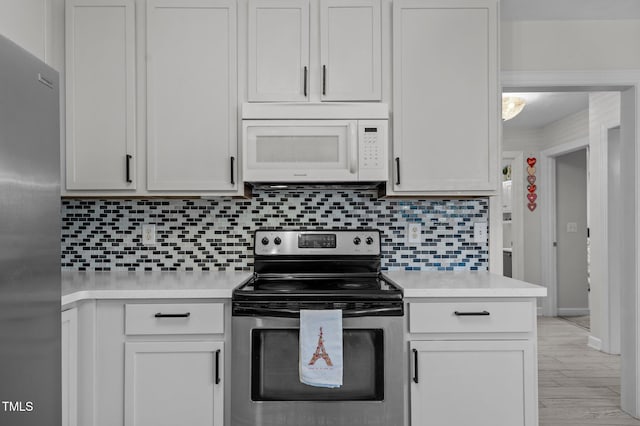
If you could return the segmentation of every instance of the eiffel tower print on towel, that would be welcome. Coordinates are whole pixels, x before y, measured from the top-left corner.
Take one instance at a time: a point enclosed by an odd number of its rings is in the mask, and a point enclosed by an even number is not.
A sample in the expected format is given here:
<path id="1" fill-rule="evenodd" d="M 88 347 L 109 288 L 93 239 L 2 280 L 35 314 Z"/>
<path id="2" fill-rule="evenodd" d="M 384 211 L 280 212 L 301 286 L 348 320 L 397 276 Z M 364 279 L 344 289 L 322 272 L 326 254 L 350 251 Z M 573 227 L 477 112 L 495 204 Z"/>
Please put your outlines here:
<path id="1" fill-rule="evenodd" d="M 315 353 L 313 355 L 308 365 L 314 365 L 317 360 L 321 358 L 324 359 L 325 363 L 329 366 L 333 366 L 332 362 L 324 347 L 322 326 L 319 329 L 319 337 L 318 342 Z"/>

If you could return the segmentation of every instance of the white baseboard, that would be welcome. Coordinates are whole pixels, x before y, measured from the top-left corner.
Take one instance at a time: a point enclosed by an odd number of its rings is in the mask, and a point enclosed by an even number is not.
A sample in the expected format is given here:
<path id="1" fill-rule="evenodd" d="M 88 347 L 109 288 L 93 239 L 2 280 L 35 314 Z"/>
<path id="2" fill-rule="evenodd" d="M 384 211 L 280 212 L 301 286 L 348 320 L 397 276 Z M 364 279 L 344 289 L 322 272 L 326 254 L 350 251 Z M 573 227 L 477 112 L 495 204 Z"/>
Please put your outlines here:
<path id="1" fill-rule="evenodd" d="M 587 308 L 558 308 L 558 316 L 578 316 L 589 315 L 591 311 Z"/>
<path id="2" fill-rule="evenodd" d="M 588 338 L 588 346 L 596 350 L 601 351 L 602 347 L 602 343 L 601 339 L 595 337 L 590 335 Z"/>

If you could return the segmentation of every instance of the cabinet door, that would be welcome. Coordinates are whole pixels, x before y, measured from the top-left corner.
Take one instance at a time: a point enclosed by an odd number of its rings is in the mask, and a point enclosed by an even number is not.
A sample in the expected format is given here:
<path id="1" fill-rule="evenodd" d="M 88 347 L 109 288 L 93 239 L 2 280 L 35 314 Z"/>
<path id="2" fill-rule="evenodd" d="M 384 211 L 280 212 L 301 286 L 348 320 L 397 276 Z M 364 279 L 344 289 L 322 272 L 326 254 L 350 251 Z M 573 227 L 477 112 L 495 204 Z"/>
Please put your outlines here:
<path id="1" fill-rule="evenodd" d="M 78 338 L 77 309 L 73 308 L 62 312 L 61 317 L 61 357 L 62 363 L 61 367 L 62 401 L 62 426 L 77 426 L 77 413 L 78 407 L 77 394 L 78 384 L 77 380 L 78 374 Z"/>
<path id="2" fill-rule="evenodd" d="M 223 426 L 223 342 L 126 342 L 125 347 L 125 426 L 173 426 L 178 425 L 201 426 Z"/>
<path id="3" fill-rule="evenodd" d="M 236 53 L 237 46 L 236 23 L 236 6 L 234 0 L 150 0 L 147 4 L 147 176 L 148 190 L 200 190 L 204 191 L 233 190 L 236 186 L 237 126 L 236 120 L 237 98 Z"/>
<path id="4" fill-rule="evenodd" d="M 532 342 L 523 341 L 411 341 L 411 426 L 425 425 L 452 426 L 468 425 L 481 426 L 537 426 L 537 407 L 535 403 L 536 382 L 535 377 L 535 350 Z"/>
<path id="5" fill-rule="evenodd" d="M 309 0 L 250 0 L 248 14 L 248 101 L 308 101 L 309 75 Z"/>
<path id="6" fill-rule="evenodd" d="M 328 101 L 364 101 L 381 99 L 381 21 L 379 0 L 321 0 L 320 6 L 321 74 L 321 99 Z"/>
<path id="7" fill-rule="evenodd" d="M 114 190 L 135 189 L 135 54 L 134 0 L 66 0 L 66 189 Z"/>
<path id="8" fill-rule="evenodd" d="M 394 126 L 393 143 L 394 161 L 393 190 L 400 193 L 421 192 L 495 193 L 497 189 L 498 159 L 498 127 L 497 8 L 495 0 L 398 0 L 394 2 L 393 23 L 393 101 Z"/>

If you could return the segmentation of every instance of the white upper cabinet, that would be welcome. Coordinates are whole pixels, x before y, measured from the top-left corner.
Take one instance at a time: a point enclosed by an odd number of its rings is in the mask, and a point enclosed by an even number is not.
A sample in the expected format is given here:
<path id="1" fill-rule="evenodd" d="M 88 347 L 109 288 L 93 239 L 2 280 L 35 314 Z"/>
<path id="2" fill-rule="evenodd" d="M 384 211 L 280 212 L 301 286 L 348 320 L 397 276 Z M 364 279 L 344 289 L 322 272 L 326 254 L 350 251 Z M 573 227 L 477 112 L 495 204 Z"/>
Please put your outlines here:
<path id="1" fill-rule="evenodd" d="M 0 3 L 0 34 L 17 44 L 51 66 L 52 46 L 51 28 L 52 24 L 52 0 L 2 0 Z"/>
<path id="2" fill-rule="evenodd" d="M 135 45 L 134 0 L 67 0 L 66 8 L 66 189 L 117 190 L 132 190 L 136 188 L 135 169 L 136 150 L 135 137 Z"/>
<path id="3" fill-rule="evenodd" d="M 499 110 L 498 101 L 497 0 L 395 0 L 393 6 L 393 114 L 394 118 L 392 192 L 398 195 L 421 194 L 489 195 L 497 192 Z"/>
<path id="4" fill-rule="evenodd" d="M 248 22 L 247 99 L 252 102 L 358 101 L 381 100 L 381 9 L 379 0 L 317 0 L 310 4 L 309 0 L 248 0 Z"/>
<path id="5" fill-rule="evenodd" d="M 309 0 L 250 0 L 248 11 L 248 95 L 249 101 L 303 101 L 309 98 Z"/>
<path id="6" fill-rule="evenodd" d="M 320 53 L 321 75 L 321 100 L 326 101 L 379 101 L 381 97 L 381 17 L 380 0 L 320 0 Z"/>
<path id="7" fill-rule="evenodd" d="M 233 0 L 149 0 L 147 4 L 147 189 L 155 191 L 233 191 L 237 185 L 237 121 L 236 6 Z"/>

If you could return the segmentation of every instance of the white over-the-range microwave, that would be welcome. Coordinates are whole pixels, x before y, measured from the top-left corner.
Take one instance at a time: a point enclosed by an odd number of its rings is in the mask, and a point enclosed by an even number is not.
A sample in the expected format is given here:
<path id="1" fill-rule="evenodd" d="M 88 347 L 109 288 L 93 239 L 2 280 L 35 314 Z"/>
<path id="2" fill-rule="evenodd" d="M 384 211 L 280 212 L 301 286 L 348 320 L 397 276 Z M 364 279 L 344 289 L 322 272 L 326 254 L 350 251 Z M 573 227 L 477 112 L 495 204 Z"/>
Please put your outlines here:
<path id="1" fill-rule="evenodd" d="M 319 104 L 287 103 L 259 104 L 245 103 L 242 110 L 242 167 L 244 181 L 260 183 L 385 182 L 388 178 L 388 105 L 379 103 L 323 103 Z"/>

